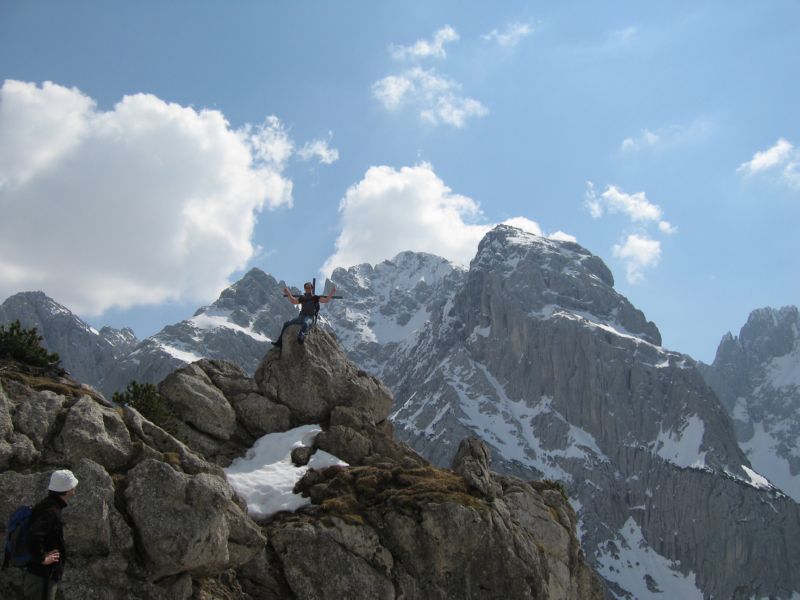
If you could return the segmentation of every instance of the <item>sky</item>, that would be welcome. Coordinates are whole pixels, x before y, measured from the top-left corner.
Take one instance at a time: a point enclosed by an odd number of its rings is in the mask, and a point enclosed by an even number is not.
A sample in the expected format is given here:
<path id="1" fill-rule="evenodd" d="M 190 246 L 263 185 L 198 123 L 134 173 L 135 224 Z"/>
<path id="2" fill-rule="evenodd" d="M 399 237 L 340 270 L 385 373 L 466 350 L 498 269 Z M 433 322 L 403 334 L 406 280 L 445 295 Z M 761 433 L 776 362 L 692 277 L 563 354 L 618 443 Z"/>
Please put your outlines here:
<path id="1" fill-rule="evenodd" d="M 381 262 L 404 250 L 425 251 L 468 265 L 485 231 L 504 221 L 541 235 L 574 240 L 603 259 L 613 272 L 617 289 L 659 326 L 665 347 L 710 363 L 723 334 L 738 331 L 754 308 L 800 304 L 800 76 L 800 5 L 796 2 L 643 2 L 313 1 L 51 1 L 0 0 L 0 300 L 20 291 L 41 290 L 95 326 L 131 327 L 141 339 L 215 301 L 220 291 L 255 266 L 292 285 L 356 264 Z"/>

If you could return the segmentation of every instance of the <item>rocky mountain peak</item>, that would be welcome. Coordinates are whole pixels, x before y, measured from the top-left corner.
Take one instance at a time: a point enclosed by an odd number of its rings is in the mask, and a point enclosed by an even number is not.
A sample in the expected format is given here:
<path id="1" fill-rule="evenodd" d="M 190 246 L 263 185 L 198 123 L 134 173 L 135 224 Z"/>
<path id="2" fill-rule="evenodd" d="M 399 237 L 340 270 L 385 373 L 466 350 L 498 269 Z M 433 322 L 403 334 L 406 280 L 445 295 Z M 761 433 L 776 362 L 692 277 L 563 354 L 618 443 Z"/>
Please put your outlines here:
<path id="1" fill-rule="evenodd" d="M 549 239 L 506 225 L 500 225 L 488 233 L 480 243 L 477 254 L 471 265 L 468 282 L 465 288 L 465 294 L 481 293 L 484 297 L 481 306 L 488 309 L 488 296 L 494 294 L 508 295 L 527 309 L 527 315 L 546 317 L 564 309 L 581 318 L 586 318 L 641 338 L 657 346 L 661 345 L 661 335 L 654 323 L 647 321 L 642 312 L 632 306 L 626 298 L 614 290 L 611 272 L 601 259 L 576 243 Z M 484 319 L 479 318 L 477 323 L 471 321 L 467 324 L 485 328 Z"/>
<path id="2" fill-rule="evenodd" d="M 763 308 L 752 311 L 737 337 L 729 333 L 722 338 L 712 365 L 699 365 L 706 380 L 722 401 L 733 421 L 739 442 L 755 468 L 771 482 L 796 500 L 800 501 L 800 434 L 800 325 L 800 312 L 796 306 L 787 306 L 779 309 Z"/>
<path id="3" fill-rule="evenodd" d="M 760 360 L 782 356 L 787 354 L 793 350 L 800 336 L 800 313 L 796 306 L 787 306 L 779 309 L 769 308 L 763 308 L 752 311 L 747 321 L 740 331 L 739 340 L 746 352 Z"/>

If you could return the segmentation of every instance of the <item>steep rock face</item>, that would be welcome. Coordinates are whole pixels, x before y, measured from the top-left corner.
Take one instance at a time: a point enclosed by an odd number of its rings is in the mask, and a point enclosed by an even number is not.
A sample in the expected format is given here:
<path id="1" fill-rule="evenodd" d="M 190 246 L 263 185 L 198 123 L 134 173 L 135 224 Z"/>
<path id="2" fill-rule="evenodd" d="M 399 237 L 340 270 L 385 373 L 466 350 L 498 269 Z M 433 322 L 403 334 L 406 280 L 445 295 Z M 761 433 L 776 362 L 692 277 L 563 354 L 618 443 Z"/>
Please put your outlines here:
<path id="1" fill-rule="evenodd" d="M 799 507 L 764 484 L 737 445 L 730 418 L 689 358 L 661 348 L 657 328 L 612 287 L 613 279 L 600 261 L 578 245 L 544 239 L 502 225 L 486 235 L 470 268 L 468 278 L 449 309 L 434 315 L 415 345 L 383 372 L 397 399 L 393 421 L 399 436 L 437 465 L 449 464 L 456 452 L 458 440 L 473 434 L 488 443 L 497 470 L 529 479 L 543 476 L 564 482 L 580 513 L 583 546 L 616 594 L 651 598 L 662 592 L 684 597 L 787 596 L 800 587 L 798 554 L 784 549 L 798 544 Z"/>
<path id="2" fill-rule="evenodd" d="M 71 468 L 80 480 L 77 493 L 64 511 L 66 541 L 70 557 L 62 587 L 64 599 L 186 599 L 203 586 L 204 578 L 215 578 L 250 561 L 264 546 L 263 534 L 239 505 L 221 470 L 131 409 L 112 407 L 98 394 L 57 373 L 5 361 L 0 367 L 0 445 L 3 449 L 0 508 L 0 522 L 4 528 L 9 515 L 21 503 L 33 504 L 45 496 L 50 473 L 57 468 Z M 20 597 L 22 570 L 12 569 L 0 573 L 0 597 Z"/>
<path id="3" fill-rule="evenodd" d="M 106 326 L 100 332 L 96 331 L 66 308 L 48 297 L 43 292 L 23 292 L 7 298 L 0 307 L 0 324 L 7 324 L 19 320 L 23 328 L 29 329 L 35 327 L 44 340 L 44 345 L 49 351 L 58 353 L 64 368 L 77 380 L 97 386 L 114 363 L 130 352 L 138 341 L 130 329 L 117 330 Z"/>
<path id="4" fill-rule="evenodd" d="M 755 469 L 796 501 L 800 501 L 800 383 L 800 313 L 797 307 L 788 306 L 780 309 L 766 308 L 753 311 L 737 337 L 729 333 L 722 338 L 712 365 L 699 365 L 704 376 L 730 413 L 741 445 Z"/>

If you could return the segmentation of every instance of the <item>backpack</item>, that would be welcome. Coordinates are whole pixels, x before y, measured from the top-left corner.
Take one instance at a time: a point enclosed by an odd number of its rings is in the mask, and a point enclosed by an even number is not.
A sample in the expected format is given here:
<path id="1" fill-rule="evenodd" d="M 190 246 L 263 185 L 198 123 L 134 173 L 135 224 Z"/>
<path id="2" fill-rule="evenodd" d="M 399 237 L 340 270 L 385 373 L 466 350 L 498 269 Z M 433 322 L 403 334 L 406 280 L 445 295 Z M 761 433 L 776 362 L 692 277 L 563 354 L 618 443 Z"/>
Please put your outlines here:
<path id="1" fill-rule="evenodd" d="M 31 560 L 31 555 L 28 546 L 28 531 L 30 526 L 33 509 L 31 506 L 19 506 L 10 517 L 6 531 L 6 537 L 4 551 L 4 556 L 2 568 L 5 569 L 10 565 L 22 568 L 26 566 Z"/>

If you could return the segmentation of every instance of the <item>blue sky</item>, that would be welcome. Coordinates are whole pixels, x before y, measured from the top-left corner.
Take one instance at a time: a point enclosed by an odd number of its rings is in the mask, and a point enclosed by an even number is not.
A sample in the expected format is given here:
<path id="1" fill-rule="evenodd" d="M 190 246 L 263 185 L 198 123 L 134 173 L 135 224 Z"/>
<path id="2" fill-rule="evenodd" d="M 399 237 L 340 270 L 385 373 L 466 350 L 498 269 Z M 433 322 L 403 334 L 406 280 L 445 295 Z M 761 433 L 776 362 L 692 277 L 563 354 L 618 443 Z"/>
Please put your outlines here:
<path id="1" fill-rule="evenodd" d="M 41 289 L 94 324 L 131 325 L 141 338 L 213 301 L 222 287 L 255 266 L 296 285 L 329 267 L 384 260 L 405 249 L 427 251 L 466 263 L 486 229 L 507 220 L 542 234 L 575 239 L 610 265 L 618 289 L 660 327 L 665 346 L 709 362 L 723 333 L 738 331 L 753 308 L 799 304 L 800 208 L 800 6 L 795 2 L 339 2 L 37 2 L 5 0 L 0 5 L 0 192 L 0 300 L 20 290 Z"/>

